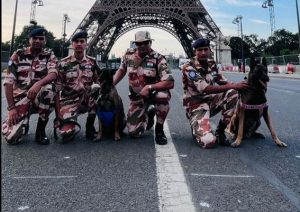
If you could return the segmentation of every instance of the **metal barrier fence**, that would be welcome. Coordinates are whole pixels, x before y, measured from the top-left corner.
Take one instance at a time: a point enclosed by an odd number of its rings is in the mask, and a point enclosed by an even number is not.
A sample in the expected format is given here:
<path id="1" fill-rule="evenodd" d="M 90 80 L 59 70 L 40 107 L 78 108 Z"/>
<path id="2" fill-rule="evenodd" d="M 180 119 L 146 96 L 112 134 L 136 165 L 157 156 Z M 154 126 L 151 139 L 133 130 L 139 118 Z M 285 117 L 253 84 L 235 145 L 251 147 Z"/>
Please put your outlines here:
<path id="1" fill-rule="evenodd" d="M 288 65 L 286 64 L 300 65 L 300 55 L 298 54 L 293 54 L 291 55 L 284 55 L 280 56 L 266 57 L 267 63 L 269 65 Z M 233 60 L 233 66 L 238 66 L 238 63 L 241 62 L 241 59 L 237 59 Z M 249 65 L 250 61 L 250 58 L 246 58 L 245 61 L 246 66 Z M 262 58 L 264 57 L 258 57 L 255 59 L 259 59 L 257 60 L 262 61 Z"/>

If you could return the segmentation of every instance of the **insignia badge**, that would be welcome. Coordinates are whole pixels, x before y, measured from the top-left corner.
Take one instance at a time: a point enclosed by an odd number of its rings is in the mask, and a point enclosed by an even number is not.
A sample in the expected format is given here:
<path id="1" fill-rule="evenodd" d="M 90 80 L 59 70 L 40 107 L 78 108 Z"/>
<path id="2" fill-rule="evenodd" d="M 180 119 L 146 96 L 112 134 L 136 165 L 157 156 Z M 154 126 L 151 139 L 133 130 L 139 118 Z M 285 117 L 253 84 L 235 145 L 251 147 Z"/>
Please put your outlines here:
<path id="1" fill-rule="evenodd" d="M 191 70 L 190 72 L 189 70 L 189 74 L 188 72 L 189 77 L 191 80 L 195 80 L 197 77 L 196 71 L 195 70 Z"/>
<path id="2" fill-rule="evenodd" d="M 12 62 L 14 61 L 10 60 L 9 59 L 8 66 L 10 66 L 14 63 Z"/>

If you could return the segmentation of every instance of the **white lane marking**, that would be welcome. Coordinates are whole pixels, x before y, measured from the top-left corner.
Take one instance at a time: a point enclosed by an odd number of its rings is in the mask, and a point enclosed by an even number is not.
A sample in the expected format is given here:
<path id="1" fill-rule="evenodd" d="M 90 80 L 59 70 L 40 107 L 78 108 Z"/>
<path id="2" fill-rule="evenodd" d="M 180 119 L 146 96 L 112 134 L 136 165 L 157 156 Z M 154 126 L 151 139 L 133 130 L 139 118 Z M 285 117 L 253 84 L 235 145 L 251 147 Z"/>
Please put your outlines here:
<path id="1" fill-rule="evenodd" d="M 295 157 L 300 159 L 300 156 L 297 156 Z"/>
<path id="2" fill-rule="evenodd" d="M 183 157 L 184 157 L 184 158 L 188 156 L 186 154 L 182 154 L 178 156 Z"/>
<path id="3" fill-rule="evenodd" d="M 14 179 L 51 179 L 51 178 L 53 179 L 58 178 L 56 179 L 61 178 L 75 178 L 78 176 L 21 176 L 19 177 L 11 177 Z"/>
<path id="4" fill-rule="evenodd" d="M 158 192 L 159 204 L 159 208 L 160 212 L 169 211 L 184 211 L 195 212 L 196 210 L 192 201 L 192 198 L 187 185 L 182 166 L 181 166 L 178 155 L 172 140 L 167 122 L 166 122 L 164 126 L 164 130 L 166 135 L 168 139 L 168 144 L 163 146 L 155 144 L 156 154 L 157 180 Z"/>
<path id="5" fill-rule="evenodd" d="M 70 159 L 70 157 L 69 156 L 65 156 L 64 159 Z"/>
<path id="6" fill-rule="evenodd" d="M 210 204 L 209 204 L 205 202 L 200 202 L 200 206 L 208 208 L 210 208 Z"/>
<path id="7" fill-rule="evenodd" d="M 256 176 L 250 175 L 217 175 L 209 174 L 205 174 L 191 173 L 192 176 L 208 177 L 222 177 L 237 178 L 252 178 Z"/>
<path id="8" fill-rule="evenodd" d="M 29 206 L 22 206 L 17 209 L 22 211 L 30 208 L 29 207 Z"/>

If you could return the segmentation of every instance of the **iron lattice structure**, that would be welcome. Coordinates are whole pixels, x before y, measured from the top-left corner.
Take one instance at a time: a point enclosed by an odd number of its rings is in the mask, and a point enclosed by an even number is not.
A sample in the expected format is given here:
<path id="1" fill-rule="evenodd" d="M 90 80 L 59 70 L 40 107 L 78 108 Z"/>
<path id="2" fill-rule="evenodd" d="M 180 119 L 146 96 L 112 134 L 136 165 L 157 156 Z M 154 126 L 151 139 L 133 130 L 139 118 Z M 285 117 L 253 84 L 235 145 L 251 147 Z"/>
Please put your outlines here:
<path id="1" fill-rule="evenodd" d="M 97 0 L 77 28 L 73 34 L 80 30 L 84 30 L 88 31 L 89 36 L 88 40 L 89 44 L 88 53 L 93 55 L 100 54 L 102 62 L 106 60 L 111 49 L 116 40 L 125 33 L 135 28 L 144 27 L 153 27 L 165 30 L 171 34 L 180 42 L 184 49 L 186 54 L 191 57 L 193 53 L 191 43 L 196 39 L 204 36 L 212 40 L 216 40 L 218 36 L 222 35 L 220 30 L 199 0 L 187 0 L 183 1 L 177 0 Z"/>

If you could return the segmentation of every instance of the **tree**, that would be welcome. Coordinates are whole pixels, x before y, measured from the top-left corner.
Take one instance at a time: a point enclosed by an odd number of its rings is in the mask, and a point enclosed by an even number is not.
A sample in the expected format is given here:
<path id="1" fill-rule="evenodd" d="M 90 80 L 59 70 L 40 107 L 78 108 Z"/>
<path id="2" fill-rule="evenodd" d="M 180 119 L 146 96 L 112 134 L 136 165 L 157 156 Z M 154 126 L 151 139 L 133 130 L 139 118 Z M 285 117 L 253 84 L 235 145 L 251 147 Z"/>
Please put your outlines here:
<path id="1" fill-rule="evenodd" d="M 297 34 L 294 34 L 284 29 L 279 29 L 281 30 L 276 30 L 273 35 L 269 37 L 268 42 L 269 46 L 266 48 L 265 52 L 268 54 L 275 56 L 280 56 L 283 49 L 289 49 L 290 51 L 294 51 L 298 49 L 298 39 Z"/>
<path id="2" fill-rule="evenodd" d="M 267 41 L 263 39 L 259 39 L 257 34 L 251 34 L 248 36 L 244 36 L 244 41 L 248 47 L 250 53 L 250 57 L 260 57 L 262 55 L 264 51 L 267 46 Z"/>
<path id="3" fill-rule="evenodd" d="M 28 26 L 24 26 L 22 31 L 20 35 L 16 36 L 15 39 L 14 51 L 19 48 L 24 46 L 28 46 L 29 44 L 29 38 L 28 36 L 29 34 L 33 29 L 42 27 L 44 26 L 36 25 L 26 25 Z M 53 48 L 54 44 L 54 40 L 55 38 L 52 32 L 48 31 L 46 38 L 47 39 L 46 46 L 46 47 L 51 48 Z"/>
<path id="4" fill-rule="evenodd" d="M 241 59 L 242 57 L 242 46 L 241 48 L 242 41 L 240 37 L 231 37 L 230 40 L 229 45 L 232 50 L 231 52 L 232 58 L 233 59 Z M 244 41 L 243 40 L 244 54 L 244 58 L 250 57 L 250 52 L 248 44 Z"/>

